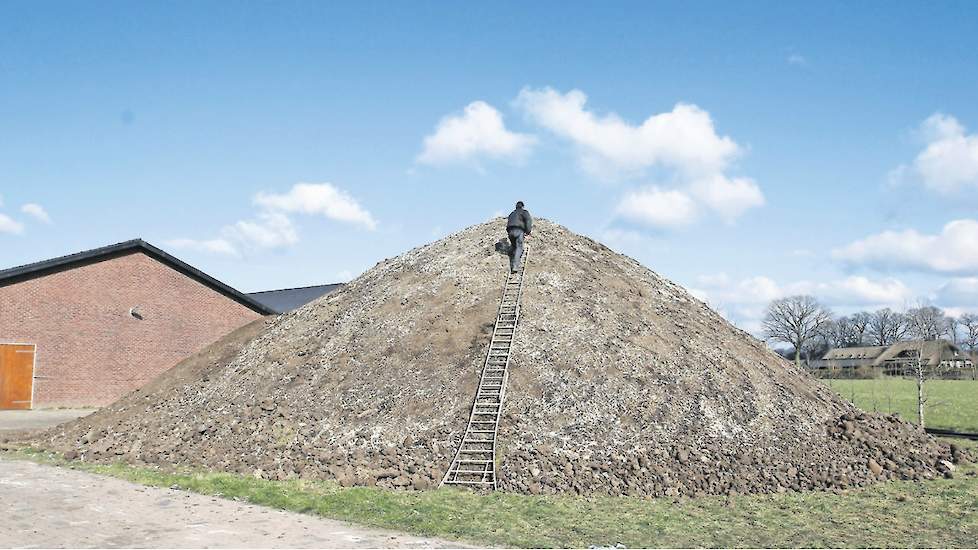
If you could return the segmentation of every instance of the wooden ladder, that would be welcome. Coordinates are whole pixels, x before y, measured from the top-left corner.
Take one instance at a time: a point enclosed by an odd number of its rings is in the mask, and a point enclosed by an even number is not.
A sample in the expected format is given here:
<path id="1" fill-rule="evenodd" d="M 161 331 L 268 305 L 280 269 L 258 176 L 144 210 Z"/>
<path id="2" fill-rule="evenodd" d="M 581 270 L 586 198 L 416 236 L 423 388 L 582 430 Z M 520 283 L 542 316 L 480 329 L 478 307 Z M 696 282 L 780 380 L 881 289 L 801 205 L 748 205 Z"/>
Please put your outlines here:
<path id="1" fill-rule="evenodd" d="M 518 325 L 524 277 L 529 255 L 529 248 L 525 246 L 520 268 L 517 273 L 510 273 L 505 284 L 483 369 L 467 426 L 452 463 L 441 484 L 497 489 L 495 460 L 497 436 L 508 375 L 508 367 Z"/>

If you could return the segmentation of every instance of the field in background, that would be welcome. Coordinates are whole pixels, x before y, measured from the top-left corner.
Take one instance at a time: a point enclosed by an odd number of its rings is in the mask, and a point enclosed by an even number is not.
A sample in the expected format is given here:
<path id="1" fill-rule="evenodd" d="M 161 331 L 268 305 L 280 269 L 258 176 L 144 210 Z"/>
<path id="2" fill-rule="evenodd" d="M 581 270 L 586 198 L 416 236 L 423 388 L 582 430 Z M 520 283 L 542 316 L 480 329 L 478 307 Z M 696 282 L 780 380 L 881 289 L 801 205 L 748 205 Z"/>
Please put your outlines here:
<path id="1" fill-rule="evenodd" d="M 67 460 L 53 454 L 26 449 L 0 454 L 0 458 L 33 460 L 117 477 L 147 485 L 180 488 L 199 493 L 244 500 L 256 504 L 354 522 L 362 525 L 395 529 L 419 535 L 452 538 L 477 544 L 516 547 L 576 547 L 624 545 L 630 547 L 973 547 L 978 537 L 978 477 L 974 466 L 959 467 L 954 478 L 925 482 L 890 482 L 840 493 L 814 492 L 687 499 L 615 497 L 539 496 L 502 493 L 479 494 L 463 489 L 443 489 L 421 492 L 368 488 L 342 488 L 328 481 L 269 481 L 246 476 L 204 471 L 167 472 L 118 464 L 102 465 Z M 976 453 L 975 443 L 957 442 Z"/>
<path id="2" fill-rule="evenodd" d="M 970 380 L 927 380 L 925 384 L 925 426 L 932 428 L 940 428 L 973 433 L 978 433 L 978 381 Z M 896 378 L 880 378 L 878 379 L 823 379 L 822 381 L 861 409 L 872 412 L 899 413 L 902 418 L 917 423 L 917 389 L 915 380 Z"/>

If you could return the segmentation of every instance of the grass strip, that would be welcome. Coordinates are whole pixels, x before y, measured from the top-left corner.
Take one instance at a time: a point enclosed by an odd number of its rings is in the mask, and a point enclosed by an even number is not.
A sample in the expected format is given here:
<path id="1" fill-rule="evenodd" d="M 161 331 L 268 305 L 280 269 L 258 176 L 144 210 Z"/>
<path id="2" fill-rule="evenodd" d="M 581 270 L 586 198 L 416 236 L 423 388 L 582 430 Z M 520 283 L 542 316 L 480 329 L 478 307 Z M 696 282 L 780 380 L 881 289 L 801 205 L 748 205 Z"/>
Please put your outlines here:
<path id="1" fill-rule="evenodd" d="M 978 478 L 975 466 L 960 467 L 955 478 L 922 483 L 891 482 L 842 493 L 816 492 L 689 499 L 646 499 L 621 497 L 534 496 L 502 493 L 479 494 L 461 489 L 447 488 L 423 492 L 395 491 L 377 488 L 342 488 L 333 482 L 301 480 L 271 481 L 241 475 L 206 471 L 168 471 L 122 464 L 99 464 L 66 460 L 59 455 L 30 448 L 2 453 L 7 459 L 25 459 L 119 478 L 149 486 L 180 488 L 198 493 L 236 499 L 270 507 L 354 522 L 358 524 L 487 545 L 514 547 L 580 547 L 621 544 L 632 547 L 974 547 L 978 542 Z"/>

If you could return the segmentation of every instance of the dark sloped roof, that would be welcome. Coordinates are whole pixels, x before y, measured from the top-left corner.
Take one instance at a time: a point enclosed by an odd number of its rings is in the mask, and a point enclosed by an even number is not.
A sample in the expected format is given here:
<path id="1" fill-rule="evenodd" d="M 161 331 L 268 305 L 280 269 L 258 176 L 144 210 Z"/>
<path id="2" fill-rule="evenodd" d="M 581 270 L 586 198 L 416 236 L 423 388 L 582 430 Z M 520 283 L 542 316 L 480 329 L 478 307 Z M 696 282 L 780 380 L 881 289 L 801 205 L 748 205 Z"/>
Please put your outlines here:
<path id="1" fill-rule="evenodd" d="M 227 285 L 186 263 L 140 239 L 134 239 L 120 243 L 8 269 L 0 271 L 0 287 L 30 279 L 120 257 L 137 252 L 143 253 L 179 272 L 207 286 L 233 300 L 263 315 L 276 313 L 262 303 Z"/>
<path id="2" fill-rule="evenodd" d="M 834 348 L 830 350 L 824 355 L 823 359 L 828 360 L 855 359 L 875 359 L 886 350 L 886 346 L 859 346 L 861 347 L 839 348 Z"/>
<path id="3" fill-rule="evenodd" d="M 264 291 L 249 293 L 250 297 L 279 313 L 285 313 L 298 308 L 324 295 L 332 292 L 342 287 L 341 283 Z"/>
<path id="4" fill-rule="evenodd" d="M 904 341 L 895 343 L 876 359 L 875 364 L 880 365 L 887 361 L 897 361 L 908 358 L 906 353 L 910 351 L 913 358 L 919 352 L 924 364 L 933 366 L 945 361 L 951 361 L 956 360 L 960 361 L 971 360 L 970 356 L 955 345 L 948 341 L 942 339 L 925 341 L 921 340 Z"/>

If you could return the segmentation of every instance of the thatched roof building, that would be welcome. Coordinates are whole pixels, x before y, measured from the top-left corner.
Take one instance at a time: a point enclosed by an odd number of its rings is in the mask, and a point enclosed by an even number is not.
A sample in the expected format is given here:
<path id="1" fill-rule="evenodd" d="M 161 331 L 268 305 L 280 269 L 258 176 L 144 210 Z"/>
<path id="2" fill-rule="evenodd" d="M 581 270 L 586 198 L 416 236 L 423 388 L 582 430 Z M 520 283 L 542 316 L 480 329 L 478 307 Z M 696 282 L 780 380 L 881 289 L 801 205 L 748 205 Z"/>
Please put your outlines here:
<path id="1" fill-rule="evenodd" d="M 976 357 L 947 340 L 912 340 L 898 342 L 888 346 L 869 346 L 831 349 L 815 365 L 818 369 L 853 369 L 861 367 L 877 368 L 888 374 L 903 374 L 915 367 L 918 355 L 924 368 L 930 371 L 939 371 L 946 372 L 958 370 L 973 370 L 976 363 Z"/>

